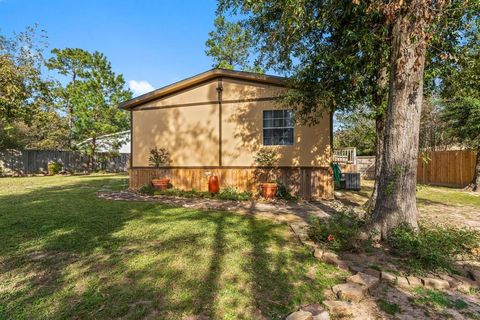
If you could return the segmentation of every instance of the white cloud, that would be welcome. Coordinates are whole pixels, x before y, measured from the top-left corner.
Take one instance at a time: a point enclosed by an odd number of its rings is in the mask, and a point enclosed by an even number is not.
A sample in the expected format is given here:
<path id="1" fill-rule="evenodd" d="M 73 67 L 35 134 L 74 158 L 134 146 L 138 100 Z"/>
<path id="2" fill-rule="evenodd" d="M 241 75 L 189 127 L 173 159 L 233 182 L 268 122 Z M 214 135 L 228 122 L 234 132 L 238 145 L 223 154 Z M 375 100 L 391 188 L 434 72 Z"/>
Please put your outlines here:
<path id="1" fill-rule="evenodd" d="M 154 90 L 154 88 L 148 81 L 144 80 L 137 81 L 135 80 L 130 80 L 129 83 L 129 87 L 133 92 L 134 96 L 138 96 L 143 94 Z"/>

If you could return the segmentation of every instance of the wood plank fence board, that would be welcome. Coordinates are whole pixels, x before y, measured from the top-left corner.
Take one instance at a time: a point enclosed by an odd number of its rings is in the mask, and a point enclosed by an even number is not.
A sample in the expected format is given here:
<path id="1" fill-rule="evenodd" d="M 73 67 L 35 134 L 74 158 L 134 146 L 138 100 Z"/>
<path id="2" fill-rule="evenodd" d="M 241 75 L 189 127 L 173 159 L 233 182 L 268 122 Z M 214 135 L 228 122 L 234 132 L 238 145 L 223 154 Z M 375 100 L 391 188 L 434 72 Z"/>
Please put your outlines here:
<path id="1" fill-rule="evenodd" d="M 70 172 L 83 172 L 88 171 L 89 165 L 89 157 L 75 151 L 41 150 L 5 150 L 0 152 L 0 175 L 19 175 L 45 173 L 48 171 L 48 163 L 52 161 L 57 161 L 63 163 L 63 170 Z M 117 157 L 102 153 L 97 154 L 96 169 L 103 170 L 110 172 L 123 172 L 127 171 L 129 163 L 130 154 L 119 154 Z"/>
<path id="2" fill-rule="evenodd" d="M 451 150 L 447 151 L 438 151 L 428 152 L 426 155 L 430 160 L 426 162 L 419 156 L 417 171 L 417 183 L 454 187 L 464 187 L 470 183 L 473 177 L 476 161 L 476 152 L 472 150 Z"/>

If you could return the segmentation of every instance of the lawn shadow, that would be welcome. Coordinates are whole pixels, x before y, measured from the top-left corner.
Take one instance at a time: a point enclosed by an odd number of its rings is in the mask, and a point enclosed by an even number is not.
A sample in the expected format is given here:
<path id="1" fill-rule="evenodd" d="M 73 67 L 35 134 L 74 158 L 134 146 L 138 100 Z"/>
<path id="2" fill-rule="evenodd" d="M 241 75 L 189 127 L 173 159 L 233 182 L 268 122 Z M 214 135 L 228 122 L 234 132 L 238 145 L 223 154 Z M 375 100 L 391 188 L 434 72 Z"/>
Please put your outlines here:
<path id="1" fill-rule="evenodd" d="M 0 288 L 0 318 L 21 318 L 34 314 L 36 318 L 112 318 L 153 319 L 157 318 L 180 319 L 186 316 L 218 317 L 224 311 L 218 309 L 219 299 L 226 285 L 222 275 L 233 263 L 226 264 L 226 259 L 236 258 L 236 250 L 243 250 L 238 268 L 249 280 L 245 283 L 231 283 L 234 288 L 249 287 L 242 295 L 232 297 L 232 306 L 245 304 L 244 295 L 248 298 L 247 308 L 238 311 L 238 318 L 282 318 L 301 300 L 295 294 L 299 291 L 293 281 L 301 280 L 299 274 L 306 273 L 304 262 L 312 258 L 300 247 L 289 253 L 278 249 L 291 245 L 278 231 L 285 226 L 259 220 L 254 214 L 245 215 L 169 207 L 152 203 L 102 200 L 96 197 L 96 191 L 106 184 L 115 183 L 111 178 L 95 179 L 32 190 L 22 194 L 9 194 L 0 196 L 0 227 L 3 244 L 0 250 L 0 279 L 7 280 Z M 8 296 L 1 293 L 11 285 Z M 242 242 L 235 243 L 234 238 L 242 238 Z M 305 300 L 314 297 L 305 293 Z"/>

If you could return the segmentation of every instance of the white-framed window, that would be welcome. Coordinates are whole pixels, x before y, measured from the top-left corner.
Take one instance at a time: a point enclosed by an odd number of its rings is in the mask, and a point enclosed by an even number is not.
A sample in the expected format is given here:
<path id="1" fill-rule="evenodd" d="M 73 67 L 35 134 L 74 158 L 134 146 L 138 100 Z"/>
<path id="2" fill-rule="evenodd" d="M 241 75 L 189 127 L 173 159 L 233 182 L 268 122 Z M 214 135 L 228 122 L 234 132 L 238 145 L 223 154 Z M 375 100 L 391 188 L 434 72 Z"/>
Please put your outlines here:
<path id="1" fill-rule="evenodd" d="M 293 145 L 294 141 L 294 125 L 293 110 L 263 110 L 263 145 Z"/>

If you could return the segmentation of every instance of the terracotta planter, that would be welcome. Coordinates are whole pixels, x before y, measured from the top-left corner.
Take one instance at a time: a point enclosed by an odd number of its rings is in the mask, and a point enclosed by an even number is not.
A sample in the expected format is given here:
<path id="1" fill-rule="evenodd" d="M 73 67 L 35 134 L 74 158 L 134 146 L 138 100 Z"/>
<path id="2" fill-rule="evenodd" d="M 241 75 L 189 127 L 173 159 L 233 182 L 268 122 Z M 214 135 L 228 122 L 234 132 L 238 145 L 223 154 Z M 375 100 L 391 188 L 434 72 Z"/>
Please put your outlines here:
<path id="1" fill-rule="evenodd" d="M 211 193 L 218 193 L 219 191 L 219 180 L 217 176 L 210 176 L 208 182 L 208 191 Z"/>
<path id="2" fill-rule="evenodd" d="M 152 179 L 152 181 L 151 181 L 154 188 L 158 190 L 165 190 L 169 188 L 170 183 L 170 179 L 162 178 L 164 179 Z"/>
<path id="3" fill-rule="evenodd" d="M 277 189 L 277 184 L 275 183 L 262 183 L 261 185 L 262 197 L 266 199 L 274 199 L 276 195 Z"/>

